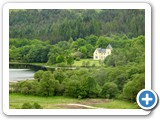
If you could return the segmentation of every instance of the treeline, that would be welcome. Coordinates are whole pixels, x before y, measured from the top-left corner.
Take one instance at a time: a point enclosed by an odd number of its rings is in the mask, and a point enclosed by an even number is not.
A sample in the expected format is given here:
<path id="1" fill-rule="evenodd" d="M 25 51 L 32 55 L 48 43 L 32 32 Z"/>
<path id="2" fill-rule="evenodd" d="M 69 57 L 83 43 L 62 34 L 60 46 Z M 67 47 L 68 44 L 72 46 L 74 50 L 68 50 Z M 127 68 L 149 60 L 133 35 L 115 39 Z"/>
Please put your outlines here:
<path id="1" fill-rule="evenodd" d="M 144 71 L 144 67 L 143 65 L 139 66 L 137 63 L 133 65 L 122 66 L 116 67 L 112 67 L 97 69 L 92 68 L 92 69 L 83 68 L 76 70 L 58 70 L 53 72 L 40 70 L 40 71 L 36 72 L 34 77 L 36 80 L 31 81 L 29 80 L 23 81 L 16 83 L 10 83 L 10 93 L 21 93 L 25 95 L 29 95 L 44 96 L 44 97 L 51 96 L 65 96 L 82 99 L 85 98 L 95 98 L 122 99 L 126 99 L 130 101 L 135 101 L 137 93 L 142 89 L 144 88 L 145 82 Z"/>
<path id="2" fill-rule="evenodd" d="M 93 98 L 126 99 L 130 101 L 136 101 L 136 96 L 139 91 L 144 88 L 145 84 L 145 39 L 143 35 L 138 37 L 131 40 L 116 40 L 116 43 L 114 44 L 115 40 L 110 40 L 115 47 L 113 50 L 111 55 L 107 57 L 104 61 L 104 66 L 96 68 L 97 67 L 87 68 L 82 68 L 74 70 L 67 70 L 63 69 L 54 71 L 53 72 L 49 71 L 43 71 L 41 70 L 35 73 L 34 78 L 37 80 L 29 81 L 25 81 L 10 84 L 10 92 L 22 93 L 26 95 L 31 94 L 31 95 L 46 96 L 58 96 L 62 95 L 77 98 Z M 103 39 L 107 43 L 108 37 Z M 97 46 L 99 42 L 97 40 L 96 44 Z M 59 50 L 56 51 L 61 55 Z M 78 42 L 78 40 L 73 42 Z M 84 42 L 80 42 L 81 44 Z M 64 47 L 59 47 L 62 48 Z"/>
<path id="3" fill-rule="evenodd" d="M 93 34 L 97 36 L 111 36 L 116 34 L 118 35 L 125 34 L 130 38 L 145 34 L 145 12 L 144 10 L 136 9 L 123 9 L 119 10 L 119 9 L 97 10 L 92 9 L 90 10 L 72 10 L 48 9 L 50 10 L 44 9 L 41 10 L 37 9 L 29 10 L 21 10 L 17 11 L 15 10 L 10 10 L 9 17 L 10 17 L 9 22 L 10 31 L 9 34 L 10 38 L 21 38 L 32 39 L 49 40 L 50 43 L 56 43 L 60 41 L 67 41 L 72 37 L 74 41 L 78 39 L 79 38 L 84 38 Z"/>
<path id="4" fill-rule="evenodd" d="M 139 48 L 139 44 L 144 44 L 144 37 L 140 36 L 136 38 L 130 39 L 125 35 L 120 35 L 122 36 L 113 35 L 112 37 L 108 37 L 100 36 L 100 37 L 93 35 L 89 35 L 91 36 L 87 36 L 83 39 L 84 38 L 78 38 L 75 42 L 71 37 L 68 41 L 61 41 L 56 44 L 52 45 L 47 41 L 44 42 L 36 39 L 31 40 L 25 39 L 20 39 L 16 38 L 14 39 L 10 39 L 9 44 L 9 60 L 12 61 L 24 62 L 31 63 L 36 62 L 46 63 L 50 65 L 57 64 L 61 66 L 71 66 L 74 62 L 74 60 L 79 60 L 85 58 L 93 58 L 93 54 L 96 48 L 100 47 L 102 48 L 106 48 L 108 44 L 111 44 L 114 49 L 113 50 L 114 55 L 115 53 L 114 59 L 121 51 L 122 56 L 126 55 L 125 54 L 131 55 L 126 57 L 126 59 L 135 57 L 133 53 L 134 52 L 141 51 L 144 47 L 144 45 L 140 47 Z M 125 62 L 131 62 L 129 61 L 125 60 L 127 61 Z M 122 53 L 121 49 L 123 49 Z"/>

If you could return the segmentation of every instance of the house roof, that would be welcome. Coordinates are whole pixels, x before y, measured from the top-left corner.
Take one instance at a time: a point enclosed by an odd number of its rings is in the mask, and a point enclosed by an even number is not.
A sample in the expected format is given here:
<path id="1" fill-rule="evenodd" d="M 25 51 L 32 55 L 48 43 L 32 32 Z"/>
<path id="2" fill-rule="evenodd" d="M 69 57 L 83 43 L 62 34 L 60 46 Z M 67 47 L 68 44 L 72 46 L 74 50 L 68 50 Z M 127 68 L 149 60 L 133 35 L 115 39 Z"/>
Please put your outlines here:
<path id="1" fill-rule="evenodd" d="M 106 51 L 106 49 L 98 48 L 97 47 L 97 51 L 100 53 L 105 53 Z"/>
<path id="2" fill-rule="evenodd" d="M 110 44 L 106 47 L 108 48 L 104 49 L 100 48 L 95 49 L 100 53 L 106 53 L 106 49 L 109 49 L 112 49 L 112 46 Z"/>
<path id="3" fill-rule="evenodd" d="M 112 46 L 109 44 L 106 49 L 112 49 Z"/>

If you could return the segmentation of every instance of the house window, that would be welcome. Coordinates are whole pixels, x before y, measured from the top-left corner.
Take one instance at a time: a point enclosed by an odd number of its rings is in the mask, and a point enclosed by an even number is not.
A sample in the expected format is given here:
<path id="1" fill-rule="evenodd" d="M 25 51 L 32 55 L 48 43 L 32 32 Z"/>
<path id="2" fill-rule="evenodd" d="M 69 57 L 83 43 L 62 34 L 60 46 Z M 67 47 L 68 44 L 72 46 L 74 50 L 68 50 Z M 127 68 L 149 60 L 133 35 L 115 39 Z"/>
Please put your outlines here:
<path id="1" fill-rule="evenodd" d="M 96 59 L 99 57 L 95 56 Z"/>

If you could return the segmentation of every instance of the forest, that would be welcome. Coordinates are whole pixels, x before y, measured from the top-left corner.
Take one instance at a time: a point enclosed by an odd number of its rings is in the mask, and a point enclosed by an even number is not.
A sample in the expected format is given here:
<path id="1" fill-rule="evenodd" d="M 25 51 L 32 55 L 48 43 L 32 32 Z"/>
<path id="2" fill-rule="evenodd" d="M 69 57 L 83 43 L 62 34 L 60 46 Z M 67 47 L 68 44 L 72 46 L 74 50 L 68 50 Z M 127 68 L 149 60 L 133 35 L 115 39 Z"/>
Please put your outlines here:
<path id="1" fill-rule="evenodd" d="M 10 10 L 10 19 L 9 23 L 10 27 L 9 54 L 9 62 L 30 63 L 38 63 L 56 67 L 76 67 L 76 69 L 72 70 L 61 69 L 53 71 L 47 71 L 39 70 L 34 75 L 34 80 L 27 80 L 14 83 L 10 83 L 10 93 L 18 93 L 26 95 L 41 96 L 45 97 L 54 96 L 62 96 L 80 99 L 92 98 L 113 99 L 126 100 L 134 103 L 136 100 L 136 96 L 139 91 L 144 88 L 145 84 L 145 33 L 144 10 L 115 10 L 61 10 L 55 9 L 57 10 Z M 106 57 L 104 61 L 99 60 L 98 65 L 91 61 L 93 58 L 93 53 L 96 48 L 106 48 L 108 44 L 112 45 L 112 54 Z M 85 58 L 86 62 L 82 62 L 78 66 L 74 64 L 79 61 L 83 61 Z"/>
<path id="2" fill-rule="evenodd" d="M 122 10 L 124 9 L 119 10 L 115 9 L 101 10 L 96 9 L 96 10 L 92 9 L 84 10 L 73 10 L 67 9 L 63 10 L 57 9 L 50 10 L 45 9 L 41 10 L 33 9 L 31 10 L 19 10 L 18 12 L 15 10 L 10 10 L 10 12 L 9 17 L 10 17 L 9 21 L 10 33 L 9 31 L 10 38 L 18 38 L 35 39 L 39 39 L 44 41 L 49 40 L 52 44 L 56 43 L 60 41 L 68 41 L 72 36 L 73 40 L 76 40 L 79 38 L 84 38 L 93 34 L 97 36 L 111 36 L 114 34 L 124 34 L 130 38 L 145 34 L 145 16 L 144 18 L 145 11 L 140 9 L 132 9 Z"/>

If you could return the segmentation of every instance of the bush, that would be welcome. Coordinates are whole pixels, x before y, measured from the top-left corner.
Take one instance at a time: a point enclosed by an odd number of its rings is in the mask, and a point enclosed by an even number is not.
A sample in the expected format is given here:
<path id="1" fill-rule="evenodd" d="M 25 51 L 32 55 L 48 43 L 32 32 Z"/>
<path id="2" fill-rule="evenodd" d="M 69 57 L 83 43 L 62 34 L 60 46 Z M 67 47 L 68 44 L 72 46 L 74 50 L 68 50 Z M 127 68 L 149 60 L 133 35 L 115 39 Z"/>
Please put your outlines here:
<path id="1" fill-rule="evenodd" d="M 101 91 L 100 87 L 96 81 L 94 77 L 88 77 L 84 79 L 81 81 L 81 88 L 80 86 L 81 90 L 81 91 L 80 95 L 83 97 L 81 98 L 95 98 L 99 96 L 99 92 Z"/>
<path id="2" fill-rule="evenodd" d="M 35 103 L 32 105 L 29 103 L 25 103 L 22 105 L 22 109 L 42 109 L 42 107 L 37 103 Z"/>
<path id="3" fill-rule="evenodd" d="M 34 103 L 33 106 L 34 109 L 42 109 L 41 105 L 37 104 L 39 103 Z"/>
<path id="4" fill-rule="evenodd" d="M 37 79 L 39 82 L 40 80 L 41 79 L 44 72 L 43 70 L 38 70 L 34 75 L 34 79 Z"/>
<path id="5" fill-rule="evenodd" d="M 107 82 L 107 84 L 106 82 L 102 88 L 101 95 L 103 98 L 109 98 L 110 99 L 115 97 L 118 92 L 118 88 L 116 84 L 112 82 Z"/>
<path id="6" fill-rule="evenodd" d="M 144 87 L 145 83 L 145 75 L 143 74 L 135 74 L 131 81 L 130 81 L 124 85 L 123 90 L 123 94 L 125 98 L 131 101 L 136 101 L 136 97 L 139 91 L 143 89 L 144 89 L 145 85 Z"/>
<path id="7" fill-rule="evenodd" d="M 32 105 L 29 103 L 25 103 L 22 105 L 22 109 L 32 109 Z"/>
<path id="8" fill-rule="evenodd" d="M 69 81 L 66 85 L 65 91 L 64 95 L 67 96 L 75 98 L 79 98 L 77 97 L 80 96 L 80 82 L 75 80 L 73 80 Z"/>
<path id="9" fill-rule="evenodd" d="M 30 92 L 29 91 L 28 87 L 22 87 L 21 89 L 21 93 L 25 95 L 26 95 Z"/>

